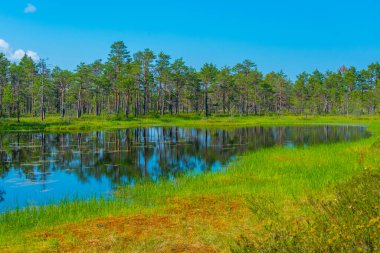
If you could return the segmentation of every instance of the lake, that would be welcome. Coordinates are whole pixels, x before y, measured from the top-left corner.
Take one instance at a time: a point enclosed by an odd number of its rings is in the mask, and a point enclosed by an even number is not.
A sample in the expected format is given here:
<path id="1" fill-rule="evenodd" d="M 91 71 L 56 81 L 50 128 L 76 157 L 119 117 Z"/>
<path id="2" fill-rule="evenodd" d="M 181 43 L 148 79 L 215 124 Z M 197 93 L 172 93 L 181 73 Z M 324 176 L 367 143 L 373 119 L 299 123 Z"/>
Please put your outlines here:
<path id="1" fill-rule="evenodd" d="M 324 126 L 250 127 L 224 130 L 218 129 L 201 129 L 173 127 L 132 128 L 128 129 L 85 133 L 9 133 L 0 135 L 0 212 L 18 207 L 56 203 L 63 199 L 102 197 L 112 196 L 113 189 L 124 184 L 134 184 L 141 181 L 149 181 L 171 180 L 180 174 L 194 174 L 203 173 L 207 171 L 216 172 L 222 169 L 238 155 L 246 152 L 278 145 L 286 148 L 305 147 L 311 145 L 355 141 L 369 136 L 365 126 L 344 126 L 330 125 Z"/>

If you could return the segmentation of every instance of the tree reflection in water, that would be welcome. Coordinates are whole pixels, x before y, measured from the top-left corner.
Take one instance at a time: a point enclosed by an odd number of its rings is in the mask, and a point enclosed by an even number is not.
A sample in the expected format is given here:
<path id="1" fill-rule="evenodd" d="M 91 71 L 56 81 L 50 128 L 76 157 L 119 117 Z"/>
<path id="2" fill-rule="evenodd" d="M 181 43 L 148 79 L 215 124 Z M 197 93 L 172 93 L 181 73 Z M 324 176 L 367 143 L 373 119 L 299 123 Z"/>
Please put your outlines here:
<path id="1" fill-rule="evenodd" d="M 0 202 L 4 201 L 4 196 L 2 196 L 6 194 L 6 192 L 4 190 L 0 189 Z"/>
<path id="2" fill-rule="evenodd" d="M 171 178 L 183 173 L 201 173 L 208 170 L 218 170 L 235 156 L 244 152 L 277 145 L 291 147 L 345 141 L 353 141 L 368 135 L 365 127 L 341 126 L 315 126 L 311 127 L 255 127 L 223 130 L 213 129 L 202 129 L 171 127 L 134 128 L 121 130 L 84 133 L 13 133 L 0 135 L 0 177 L 4 179 L 9 171 L 14 170 L 20 177 L 24 177 L 31 182 L 45 182 L 49 180 L 49 176 L 58 171 L 71 175 L 75 175 L 76 180 L 83 183 L 96 179 L 99 183 L 106 178 L 112 187 L 125 183 L 133 183 L 140 180 L 155 180 Z M 4 190 L 0 190 L 0 201 L 3 200 Z"/>

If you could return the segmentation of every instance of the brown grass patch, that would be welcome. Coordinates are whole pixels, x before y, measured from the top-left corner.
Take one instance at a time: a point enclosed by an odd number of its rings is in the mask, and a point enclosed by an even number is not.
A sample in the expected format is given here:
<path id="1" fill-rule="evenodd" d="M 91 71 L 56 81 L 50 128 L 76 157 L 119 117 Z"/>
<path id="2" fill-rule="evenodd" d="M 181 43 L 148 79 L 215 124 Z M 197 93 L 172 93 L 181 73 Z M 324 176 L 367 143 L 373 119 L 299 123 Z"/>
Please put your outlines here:
<path id="1" fill-rule="evenodd" d="M 125 251 L 142 252 L 218 252 L 228 250 L 228 242 L 236 235 L 248 228 L 250 213 L 242 200 L 232 200 L 220 197 L 199 196 L 190 199 L 182 198 L 169 199 L 165 208 L 154 214 L 137 214 L 120 217 L 112 216 L 88 220 L 77 224 L 66 224 L 55 227 L 43 232 L 36 232 L 30 235 L 29 239 L 40 244 L 38 248 L 43 251 L 86 252 L 102 252 L 106 251 L 115 252 Z M 225 244 L 221 245 L 222 240 Z"/>

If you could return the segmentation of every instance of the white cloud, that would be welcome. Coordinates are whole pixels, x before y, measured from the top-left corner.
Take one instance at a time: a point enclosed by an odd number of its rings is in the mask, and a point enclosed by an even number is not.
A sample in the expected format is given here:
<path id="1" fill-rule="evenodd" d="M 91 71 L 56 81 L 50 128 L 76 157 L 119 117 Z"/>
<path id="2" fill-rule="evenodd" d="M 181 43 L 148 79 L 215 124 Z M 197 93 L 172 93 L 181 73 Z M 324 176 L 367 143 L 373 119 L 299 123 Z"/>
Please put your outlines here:
<path id="1" fill-rule="evenodd" d="M 10 50 L 10 47 L 9 42 L 8 44 L 5 40 L 1 39 L 0 40 L 0 51 L 1 51 L 5 52 Z"/>
<path id="2" fill-rule="evenodd" d="M 37 53 L 33 51 L 29 50 L 25 53 L 35 61 L 38 61 L 39 59 L 39 57 Z"/>
<path id="3" fill-rule="evenodd" d="M 28 3 L 24 10 L 24 13 L 33 13 L 37 11 L 37 9 L 33 4 L 29 3 Z"/>
<path id="4" fill-rule="evenodd" d="M 9 43 L 3 39 L 0 38 L 0 52 L 4 53 L 6 57 L 13 61 L 17 61 L 21 60 L 24 55 L 26 55 L 30 57 L 33 61 L 37 61 L 40 59 L 37 53 L 31 50 L 28 50 L 26 51 L 22 49 L 13 50 Z"/>
<path id="5" fill-rule="evenodd" d="M 16 61 L 21 60 L 24 55 L 26 54 L 24 50 L 20 49 L 19 49 L 15 51 L 14 52 L 14 53 L 10 55 L 11 59 Z"/>

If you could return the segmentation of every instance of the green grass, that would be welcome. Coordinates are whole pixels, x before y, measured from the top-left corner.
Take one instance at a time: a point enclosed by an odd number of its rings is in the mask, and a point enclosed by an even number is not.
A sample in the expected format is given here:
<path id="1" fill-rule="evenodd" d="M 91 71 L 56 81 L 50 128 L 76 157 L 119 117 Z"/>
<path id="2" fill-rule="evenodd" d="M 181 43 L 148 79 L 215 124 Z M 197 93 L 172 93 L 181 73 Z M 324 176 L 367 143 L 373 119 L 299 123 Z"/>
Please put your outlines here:
<path id="1" fill-rule="evenodd" d="M 366 124 L 373 136 L 353 143 L 341 143 L 292 149 L 276 147 L 261 150 L 241 156 L 223 172 L 179 177 L 172 181 L 164 181 L 160 183 L 146 183 L 121 188 L 116 192 L 119 199 L 112 201 L 84 201 L 66 202 L 56 205 L 9 212 L 0 216 L 0 249 L 20 251 L 26 250 L 35 251 L 61 249 L 72 251 L 85 250 L 88 245 L 96 241 L 95 249 L 99 251 L 125 249 L 127 244 L 130 251 L 151 251 L 157 249 L 168 250 L 188 244 L 193 247 L 186 250 L 204 251 L 215 247 L 216 251 L 229 251 L 231 244 L 236 251 L 251 251 L 277 249 L 297 250 L 290 247 L 292 238 L 310 233 L 310 238 L 300 239 L 295 247 L 308 247 L 307 242 L 310 241 L 310 246 L 325 242 L 336 237 L 333 228 L 321 223 L 324 227 L 301 225 L 312 223 L 323 217 L 333 220 L 334 214 L 343 208 L 344 204 L 332 202 L 337 198 L 336 187 L 351 189 L 360 182 L 372 181 L 370 186 L 377 187 L 371 176 L 354 179 L 367 171 L 378 171 L 380 162 L 379 150 L 380 128 L 380 118 L 369 118 L 319 117 L 306 120 L 292 116 L 279 117 L 217 118 L 204 119 L 184 118 L 173 120 L 169 118 L 149 119 L 135 119 L 128 121 L 109 121 L 87 119 L 107 130 L 109 124 L 113 127 L 164 125 L 197 126 L 211 126 L 223 127 L 270 124 L 275 125 L 336 123 Z M 126 217 L 123 229 L 115 229 L 116 225 L 107 225 L 107 230 L 90 225 L 101 222 L 105 224 L 116 217 Z M 143 236 L 130 239 L 126 231 L 135 231 L 144 226 L 147 231 Z M 337 240 L 331 250 L 340 250 L 349 242 Z M 353 244 L 351 239 L 351 247 L 369 251 L 369 245 Z M 311 233 L 317 229 L 324 229 L 331 232 L 325 237 L 318 233 Z M 50 125 L 43 130 L 54 129 L 57 118 L 49 118 Z M 328 216 L 322 207 L 324 203 L 329 203 L 332 215 Z M 83 126 L 84 120 L 70 122 L 72 128 Z M 359 191 L 351 190 L 348 199 L 364 193 Z M 360 226 L 369 221 L 366 217 L 351 226 Z M 169 219 L 165 222 L 153 221 L 147 225 L 145 221 L 162 218 Z M 374 201 L 360 202 L 360 207 L 373 205 Z M 22 122 L 33 125 L 34 119 L 23 118 Z M 141 215 L 143 221 L 135 222 L 135 215 Z M 271 235 L 279 236 L 280 240 L 271 241 Z M 375 221 L 372 235 L 378 232 Z M 51 231 L 41 238 L 41 231 Z M 182 241 L 177 235 L 184 235 L 187 240 Z M 80 233 L 69 225 L 74 223 Z M 373 200 L 377 195 L 367 195 Z M 347 211 L 341 214 L 349 218 Z M 189 234 L 189 226 L 194 233 Z M 166 226 L 173 223 L 173 227 Z M 109 244 L 111 234 L 113 238 Z"/>
<path id="2" fill-rule="evenodd" d="M 380 117 L 376 116 L 362 116 L 358 117 L 350 116 L 317 116 L 313 117 L 297 116 L 260 116 L 234 117 L 220 116 L 206 117 L 190 114 L 191 115 L 165 116 L 148 116 L 136 118 L 132 118 L 118 117 L 117 115 L 109 116 L 101 116 L 99 117 L 86 115 L 79 119 L 72 117 L 63 119 L 59 116 L 55 115 L 49 116 L 43 121 L 37 117 L 22 117 L 19 124 L 15 118 L 0 118 L 0 132 L 19 131 L 34 131 L 57 132 L 84 131 L 115 129 L 144 126 L 171 126 L 194 127 L 206 127 L 221 128 L 264 125 L 280 125 L 311 124 L 321 124 L 328 123 L 332 124 L 347 123 L 362 123 L 366 124 L 372 121 L 379 121 Z"/>
<path id="3" fill-rule="evenodd" d="M 303 197 L 310 193 L 319 192 L 335 182 L 347 179 L 352 175 L 362 169 L 359 163 L 359 154 L 351 154 L 355 149 L 364 145 L 365 140 L 354 144 L 346 144 L 322 145 L 305 149 L 296 149 L 298 150 L 279 148 L 263 149 L 251 154 L 243 156 L 223 173 L 211 174 L 196 176 L 187 176 L 171 181 L 165 181 L 159 184 L 142 184 L 131 187 L 122 188 L 119 194 L 127 196 L 139 205 L 157 205 L 172 197 L 187 197 L 194 194 L 207 195 L 220 195 L 247 196 L 253 194 L 273 194 L 277 200 Z"/>
<path id="4" fill-rule="evenodd" d="M 231 248 L 233 252 L 346 252 L 380 252 L 380 198 L 379 194 L 380 190 L 380 170 L 367 170 L 348 181 L 339 185 L 335 188 L 334 197 L 332 200 L 309 199 L 307 203 L 310 210 L 308 216 L 296 219 L 290 220 L 285 219 L 281 214 L 273 211 L 279 208 L 274 202 L 264 201 L 255 197 L 249 202 L 250 207 L 255 216 L 259 218 L 257 222 L 263 224 L 265 232 L 261 232 L 259 236 L 254 231 L 242 236 L 233 244 Z"/>

